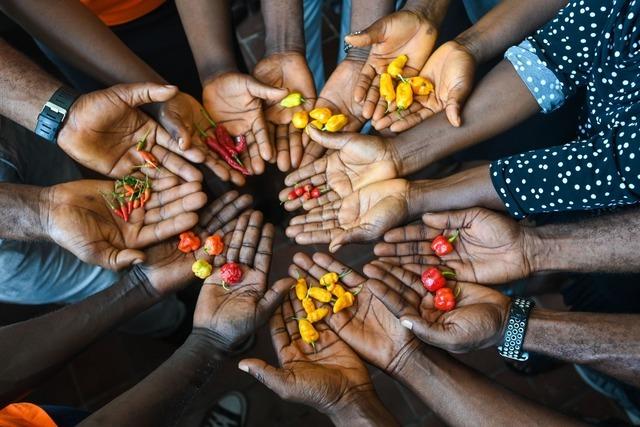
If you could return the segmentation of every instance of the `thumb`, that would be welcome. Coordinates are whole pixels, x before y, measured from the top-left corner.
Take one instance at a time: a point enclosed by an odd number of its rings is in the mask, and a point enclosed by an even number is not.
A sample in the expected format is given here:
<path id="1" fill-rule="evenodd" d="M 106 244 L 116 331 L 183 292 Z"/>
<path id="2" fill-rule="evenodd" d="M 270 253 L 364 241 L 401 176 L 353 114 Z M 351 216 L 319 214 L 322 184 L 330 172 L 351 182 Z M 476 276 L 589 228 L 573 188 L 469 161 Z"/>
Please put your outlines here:
<path id="1" fill-rule="evenodd" d="M 356 242 L 363 242 L 369 240 L 369 236 L 366 230 L 365 230 L 359 226 L 356 226 L 347 230 L 343 230 L 339 231 L 335 238 L 330 242 L 329 249 L 330 253 L 334 253 L 341 248 L 344 244 Z"/>
<path id="2" fill-rule="evenodd" d="M 467 218 L 468 210 L 461 210 L 457 211 L 452 211 L 436 213 L 426 213 L 421 217 L 424 224 L 432 228 L 441 230 L 448 229 L 455 229 L 464 228 Z"/>
<path id="3" fill-rule="evenodd" d="M 134 83 L 132 84 L 122 84 L 111 87 L 110 90 L 116 94 L 120 99 L 132 107 L 136 107 L 145 104 L 157 102 L 164 102 L 174 97 L 178 92 L 178 87 L 171 85 L 164 85 L 153 83 Z"/>
<path id="4" fill-rule="evenodd" d="M 123 250 L 117 251 L 112 254 L 111 263 L 110 263 L 116 271 L 126 268 L 134 264 L 142 263 L 146 260 L 146 256 L 142 251 L 131 249 L 125 249 Z"/>
<path id="5" fill-rule="evenodd" d="M 346 43 L 351 45 L 355 47 L 366 47 L 384 41 L 384 36 L 383 25 L 378 21 L 362 31 L 357 32 L 347 35 L 344 40 Z"/>
<path id="6" fill-rule="evenodd" d="M 251 375 L 282 398 L 288 394 L 287 374 L 281 369 L 276 368 L 259 359 L 244 359 L 239 362 L 238 367 L 241 370 Z"/>
<path id="7" fill-rule="evenodd" d="M 247 85 L 247 88 L 250 94 L 254 97 L 273 102 L 278 102 L 288 95 L 288 90 L 281 88 L 277 88 L 266 85 L 260 82 L 253 78 L 249 78 Z"/>
<path id="8" fill-rule="evenodd" d="M 430 324 L 419 316 L 407 315 L 399 318 L 401 325 L 412 331 L 415 336 L 425 343 L 436 346 L 441 347 L 448 344 L 447 335 L 445 331 L 441 328 L 439 324 Z"/>
<path id="9" fill-rule="evenodd" d="M 312 140 L 318 143 L 324 147 L 328 149 L 337 150 L 341 149 L 351 140 L 352 136 L 348 134 L 342 133 L 338 133 L 324 132 L 318 129 L 312 125 L 308 125 L 307 129 Z"/>
<path id="10" fill-rule="evenodd" d="M 445 110 L 446 110 L 446 115 L 450 123 L 455 127 L 460 127 L 462 123 L 461 114 L 461 105 L 463 105 L 469 94 L 470 90 L 462 84 L 458 84 L 451 89 L 448 94 Z"/>

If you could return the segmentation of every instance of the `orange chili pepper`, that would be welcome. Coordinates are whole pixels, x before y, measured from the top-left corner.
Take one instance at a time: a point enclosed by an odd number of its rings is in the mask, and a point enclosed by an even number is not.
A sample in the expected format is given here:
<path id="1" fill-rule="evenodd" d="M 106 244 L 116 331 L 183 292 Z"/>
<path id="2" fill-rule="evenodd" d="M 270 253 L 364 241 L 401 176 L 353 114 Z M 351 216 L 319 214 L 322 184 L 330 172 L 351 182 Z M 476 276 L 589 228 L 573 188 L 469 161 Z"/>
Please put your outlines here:
<path id="1" fill-rule="evenodd" d="M 212 235 L 208 237 L 205 241 L 204 246 L 204 251 L 208 254 L 214 256 L 220 255 L 224 249 L 224 244 L 222 240 L 221 236 L 217 235 Z"/>
<path id="2" fill-rule="evenodd" d="M 189 232 L 184 232 L 179 235 L 180 241 L 178 245 L 179 250 L 184 253 L 189 253 L 197 250 L 200 248 L 201 244 L 200 238 L 191 231 L 187 231 Z"/>

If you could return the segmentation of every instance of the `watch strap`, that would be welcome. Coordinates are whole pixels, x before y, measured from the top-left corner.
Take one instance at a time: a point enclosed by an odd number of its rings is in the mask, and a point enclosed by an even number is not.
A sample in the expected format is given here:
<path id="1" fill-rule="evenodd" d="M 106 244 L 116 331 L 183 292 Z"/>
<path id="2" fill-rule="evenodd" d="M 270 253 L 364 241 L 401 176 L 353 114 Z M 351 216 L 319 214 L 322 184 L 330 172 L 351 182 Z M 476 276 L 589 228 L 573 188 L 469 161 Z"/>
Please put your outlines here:
<path id="1" fill-rule="evenodd" d="M 523 350 L 523 345 L 527 327 L 530 312 L 534 305 L 532 300 L 524 298 L 515 297 L 512 302 L 505 332 L 501 343 L 497 348 L 500 355 L 506 358 L 518 361 L 525 361 L 529 359 L 529 354 Z"/>
<path id="2" fill-rule="evenodd" d="M 44 106 L 38 117 L 35 133 L 45 139 L 51 142 L 55 142 L 59 131 L 64 120 L 70 108 L 79 95 L 76 91 L 70 88 L 63 86 L 56 90 L 49 100 Z"/>

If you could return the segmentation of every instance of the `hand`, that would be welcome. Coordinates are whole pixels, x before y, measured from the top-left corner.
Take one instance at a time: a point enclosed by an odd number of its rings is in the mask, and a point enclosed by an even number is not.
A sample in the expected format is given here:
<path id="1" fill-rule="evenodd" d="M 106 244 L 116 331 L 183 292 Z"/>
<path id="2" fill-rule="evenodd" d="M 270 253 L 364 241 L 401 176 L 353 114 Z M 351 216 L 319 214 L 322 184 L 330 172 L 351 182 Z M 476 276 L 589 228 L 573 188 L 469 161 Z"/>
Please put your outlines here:
<path id="1" fill-rule="evenodd" d="M 214 257 L 207 254 L 202 246 L 198 251 L 186 254 L 177 249 L 177 239 L 170 239 L 145 250 L 147 261 L 142 265 L 143 271 L 156 291 L 163 295 L 177 291 L 195 280 L 191 268 L 193 263 L 199 259 L 205 259 L 215 267 L 219 267 L 225 263 L 231 240 L 239 215 L 251 205 L 253 198 L 249 195 L 241 195 L 236 191 L 229 191 L 211 203 L 201 211 L 198 226 L 194 228 L 194 232 L 198 234 L 202 242 L 209 236 L 215 234 L 222 235 L 225 246 L 223 253 Z"/>
<path id="2" fill-rule="evenodd" d="M 512 300 L 499 292 L 483 286 L 451 280 L 447 280 L 447 286 L 454 289 L 458 293 L 455 308 L 448 312 L 437 310 L 433 304 L 433 294 L 426 291 L 422 285 L 420 276 L 402 268 L 375 260 L 364 268 L 369 276 L 379 280 L 370 286 L 371 292 L 400 320 L 401 324 L 413 332 L 419 339 L 428 344 L 439 347 L 450 352 L 461 353 L 498 345 L 503 336 Z"/>
<path id="3" fill-rule="evenodd" d="M 325 107 L 329 108 L 333 114 L 343 113 L 349 121 L 343 129 L 344 132 L 358 132 L 362 127 L 366 121 L 363 115 L 363 109 L 370 108 L 373 113 L 377 99 L 366 103 L 364 106 L 354 101 L 352 94 L 356 87 L 358 75 L 362 69 L 364 62 L 353 59 L 346 58 L 336 68 L 327 81 L 319 96 L 315 106 L 316 108 Z M 301 165 L 305 165 L 322 156 L 325 151 L 324 147 L 310 140 L 305 149 L 304 155 Z M 303 140 L 307 140 L 307 135 L 303 135 Z"/>
<path id="4" fill-rule="evenodd" d="M 312 75 L 309 69 L 304 55 L 297 52 L 284 52 L 273 54 L 261 60 L 254 69 L 253 74 L 256 79 L 265 84 L 274 87 L 287 89 L 288 93 L 297 92 L 302 94 L 305 99 L 305 103 L 299 107 L 291 108 L 280 107 L 280 100 L 265 102 L 265 114 L 268 121 L 275 126 L 275 138 L 278 168 L 284 172 L 299 166 L 303 155 L 302 130 L 294 127 L 291 122 L 294 113 L 303 110 L 311 111 L 315 102 L 316 92 Z"/>
<path id="5" fill-rule="evenodd" d="M 196 211 L 206 204 L 206 195 L 202 192 L 200 183 L 194 182 L 180 185 L 176 176 L 153 180 L 151 197 L 144 207 L 133 210 L 128 223 L 115 215 L 100 193 L 113 191 L 113 181 L 82 180 L 57 185 L 44 190 L 43 223 L 47 233 L 53 241 L 77 256 L 80 260 L 114 270 L 118 270 L 145 260 L 145 255 L 140 249 L 168 238 L 193 227 L 197 221 Z"/>
<path id="6" fill-rule="evenodd" d="M 181 151 L 177 142 L 156 122 L 135 107 L 145 104 L 166 101 L 177 95 L 177 87 L 149 83 L 115 85 L 117 86 L 83 95 L 73 104 L 58 137 L 58 144 L 71 157 L 84 166 L 102 174 L 115 178 L 119 178 L 130 173 L 135 167 L 144 163 L 136 149 L 138 142 L 146 137 L 146 149 L 158 158 L 163 167 L 159 169 L 145 169 L 145 173 L 153 177 L 163 176 L 163 168 L 187 181 L 202 181 L 202 174 L 184 159 L 198 163 L 204 161 L 204 155 L 196 149 Z"/>
<path id="7" fill-rule="evenodd" d="M 186 93 L 180 92 L 176 96 L 161 104 L 158 113 L 158 121 L 166 129 L 170 131 L 176 140 L 183 141 L 179 146 L 184 150 L 192 146 L 197 150 L 203 153 L 205 159 L 202 163 L 224 182 L 230 181 L 237 185 L 244 185 L 245 179 L 243 174 L 233 169 L 200 139 L 198 129 L 207 129 L 211 125 L 203 113 L 204 107 L 195 99 Z"/>
<path id="8" fill-rule="evenodd" d="M 284 207 L 290 211 L 296 210 L 301 206 L 308 210 L 318 207 L 347 196 L 369 184 L 399 177 L 399 165 L 398 158 L 389 140 L 381 137 L 364 135 L 357 133 L 340 133 L 334 134 L 319 131 L 313 127 L 309 127 L 310 136 L 315 141 L 327 149 L 334 150 L 329 154 L 293 172 L 285 178 L 285 184 L 289 186 L 280 192 L 279 197 L 281 201 L 285 202 Z M 300 197 L 292 201 L 287 201 L 288 194 L 296 187 L 309 182 L 320 188 L 325 188 L 326 192 L 318 198 L 305 201 Z"/>
<path id="9" fill-rule="evenodd" d="M 533 268 L 527 256 L 527 249 L 530 244 L 526 229 L 514 220 L 502 214 L 484 208 L 472 208 L 458 211 L 429 214 L 423 216 L 424 225 L 412 225 L 388 231 L 384 237 L 385 243 L 380 243 L 374 248 L 375 253 L 384 262 L 402 266 L 416 273 L 421 272 L 425 265 L 444 265 L 455 272 L 458 280 L 489 285 L 500 284 L 527 277 L 532 274 Z M 452 235 L 457 229 L 460 233 L 455 243 L 453 252 L 440 258 L 434 255 L 430 247 L 432 239 L 441 234 Z"/>
<path id="10" fill-rule="evenodd" d="M 203 101 L 205 108 L 217 123 L 223 124 L 233 136 L 245 135 L 247 139 L 250 162 L 245 162 L 245 166 L 251 173 L 260 174 L 264 172 L 264 161 L 271 161 L 274 155 L 263 110 L 262 100 L 270 102 L 280 102 L 287 94 L 286 89 L 274 88 L 259 82 L 251 76 L 235 72 L 227 72 L 205 82 L 203 93 Z"/>
<path id="11" fill-rule="evenodd" d="M 379 102 L 373 117 L 373 125 L 378 131 L 389 127 L 392 132 L 402 132 L 415 126 L 429 117 L 444 110 L 450 123 L 456 127 L 462 126 L 461 111 L 462 106 L 471 92 L 473 87 L 476 68 L 476 61 L 470 52 L 463 46 L 455 41 L 449 41 L 438 48 L 428 60 L 420 75 L 431 81 L 434 85 L 434 92 L 427 96 L 416 96 L 415 101 L 407 110 L 400 113 L 384 115 L 387 108 L 386 102 Z M 391 105 L 390 110 L 395 110 L 395 105 Z"/>
<path id="12" fill-rule="evenodd" d="M 367 61 L 360 74 L 353 96 L 356 102 L 362 103 L 368 94 L 371 99 L 378 99 L 379 82 L 374 83 L 375 78 L 386 71 L 388 65 L 397 57 L 404 54 L 409 57 L 404 69 L 403 77 L 415 77 L 422 68 L 432 52 L 437 38 L 438 32 L 434 24 L 421 14 L 406 10 L 401 10 L 380 19 L 359 34 L 351 34 L 346 37 L 345 41 L 355 47 L 371 47 Z M 372 109 L 368 109 L 365 115 L 367 119 L 371 118 Z"/>
<path id="13" fill-rule="evenodd" d="M 364 359 L 383 370 L 392 376 L 403 366 L 404 362 L 420 345 L 416 337 L 405 328 L 399 322 L 370 291 L 370 287 L 375 280 L 366 278 L 353 271 L 341 279 L 342 284 L 349 288 L 362 287 L 353 306 L 338 313 L 330 315 L 326 322 L 332 330 Z M 290 267 L 290 274 L 295 275 L 297 271 L 302 271 L 317 280 L 328 271 L 339 272 L 348 270 L 348 267 L 340 263 L 327 254 L 315 253 L 311 259 L 307 254 L 299 253 L 294 256 L 295 266 Z"/>
<path id="14" fill-rule="evenodd" d="M 286 230 L 286 235 L 291 238 L 295 238 L 296 243 L 304 245 L 308 244 L 329 243 L 329 250 L 334 253 L 344 244 L 349 243 L 370 241 L 380 237 L 389 229 L 405 222 L 409 214 L 408 201 L 408 193 L 409 183 L 402 179 L 394 179 L 369 185 L 355 192 L 344 199 L 337 200 L 330 204 L 313 209 L 306 214 L 292 218 Z"/>
<path id="15" fill-rule="evenodd" d="M 230 350 L 253 332 L 257 328 L 266 322 L 290 289 L 290 283 L 286 281 L 278 281 L 272 288 L 267 288 L 267 280 L 272 252 L 272 244 L 274 232 L 273 224 L 263 224 L 263 217 L 261 211 L 245 212 L 239 217 L 226 254 L 226 261 L 239 263 L 244 275 L 239 283 L 228 285 L 227 289 L 223 288 L 219 270 L 205 280 L 199 296 L 195 311 L 193 323 L 194 327 L 206 328 L 214 334 L 222 350 Z"/>
<path id="16" fill-rule="evenodd" d="M 320 335 L 314 349 L 301 338 L 295 318 L 304 318 L 306 315 L 299 301 L 292 294 L 276 311 L 269 322 L 272 340 L 281 368 L 276 368 L 259 359 L 247 359 L 240 361 L 239 368 L 255 377 L 283 399 L 306 404 L 325 414 L 333 414 L 344 410 L 355 401 L 368 400 L 371 395 L 377 400 L 373 386 L 366 368 L 361 360 L 347 344 L 343 341 L 323 322 L 314 324 Z M 295 285 L 295 279 L 282 279 L 287 289 Z"/>

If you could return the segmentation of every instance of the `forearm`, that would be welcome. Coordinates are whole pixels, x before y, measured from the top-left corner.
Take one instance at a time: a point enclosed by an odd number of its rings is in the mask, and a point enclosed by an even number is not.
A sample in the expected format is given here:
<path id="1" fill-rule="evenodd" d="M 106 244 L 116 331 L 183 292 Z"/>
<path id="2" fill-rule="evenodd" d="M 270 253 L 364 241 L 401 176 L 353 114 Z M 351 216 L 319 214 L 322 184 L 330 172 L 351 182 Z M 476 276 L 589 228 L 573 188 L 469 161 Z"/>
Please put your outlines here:
<path id="1" fill-rule="evenodd" d="M 362 31 L 379 19 L 395 11 L 395 0 L 377 0 L 373 2 L 370 0 L 352 0 L 351 7 L 351 17 L 350 24 L 351 32 Z M 347 54 L 347 59 L 350 59 L 362 61 L 366 61 L 370 49 L 360 48 L 351 48 Z"/>
<path id="2" fill-rule="evenodd" d="M 518 43 L 556 15 L 559 10 L 567 4 L 569 0 L 545 0 L 537 1 L 503 0 L 474 25 L 458 36 L 456 40 L 470 51 L 478 63 L 483 63 L 503 53 L 508 47 Z"/>
<path id="3" fill-rule="evenodd" d="M 296 52 L 304 54 L 305 50 L 305 45 L 302 0 L 282 0 L 278 1 L 266 0 L 261 0 L 261 6 L 266 32 L 266 50 L 265 57 L 275 53 L 288 52 Z"/>
<path id="4" fill-rule="evenodd" d="M 420 14 L 433 24 L 437 28 L 440 26 L 446 15 L 450 2 L 450 0 L 408 0 L 402 10 L 405 10 Z"/>
<path id="5" fill-rule="evenodd" d="M 45 223 L 46 215 L 48 192 L 47 188 L 16 184 L 0 183 L 0 238 L 15 240 L 43 240 L 48 239 Z"/>
<path id="6" fill-rule="evenodd" d="M 410 219 L 414 219 L 426 212 L 435 212 L 468 208 L 476 206 L 499 210 L 504 210 L 504 206 L 493 186 L 489 174 L 489 168 L 485 165 L 464 171 L 439 180 L 426 180 L 410 182 L 408 194 L 408 207 Z"/>
<path id="7" fill-rule="evenodd" d="M 63 84 L 45 72 L 27 58 L 0 38 L 0 62 L 3 66 L 0 70 L 0 92 L 4 95 L 0 104 L 0 115 L 4 116 L 26 128 L 33 130 L 36 126 L 38 116 L 42 108 L 56 90 Z"/>
<path id="8" fill-rule="evenodd" d="M 329 415 L 331 420 L 335 426 L 341 427 L 356 426 L 398 426 L 397 422 L 385 407 L 376 394 L 372 389 L 371 391 L 360 393 L 353 400 L 345 402 L 345 405 L 340 409 Z"/>
<path id="9" fill-rule="evenodd" d="M 417 126 L 396 136 L 391 140 L 401 167 L 400 174 L 405 176 L 423 168 L 458 151 L 488 139 L 501 133 L 539 112 L 539 106 L 512 66 L 508 61 L 502 61 L 481 81 L 471 95 L 462 112 L 462 127 L 452 127 L 443 111 L 428 119 Z"/>
<path id="10" fill-rule="evenodd" d="M 80 424 L 84 426 L 125 425 L 149 426 L 168 425 L 178 425 L 187 408 L 203 387 L 215 379 L 216 374 L 222 364 L 223 357 L 215 348 L 215 342 L 206 330 L 195 329 L 183 345 L 164 363 L 141 382 L 105 406 Z"/>
<path id="11" fill-rule="evenodd" d="M 73 65 L 106 85 L 146 81 L 160 83 L 166 83 L 163 78 L 139 58 L 101 21 L 77 0 L 35 0 L 26 2 L 19 0 L 9 0 L 2 3 L 2 10 L 16 21 L 32 35 Z"/>
<path id="12" fill-rule="evenodd" d="M 431 348 L 426 348 L 407 359 L 397 378 L 406 385 L 448 425 L 455 426 L 475 426 L 480 425 L 513 426 L 515 419 L 519 425 L 564 426 L 582 425 L 576 421 L 517 395 L 496 385 L 485 377 L 461 364 L 442 351 Z"/>
<path id="13" fill-rule="evenodd" d="M 135 268 L 118 282 L 105 290 L 77 303 L 40 317 L 0 328 L 0 343 L 3 362 L 0 366 L 0 406 L 21 396 L 92 342 L 115 326 L 156 303 L 160 299 L 138 268 Z"/>
<path id="14" fill-rule="evenodd" d="M 237 64 L 233 48 L 230 6 L 228 0 L 218 0 L 214 1 L 204 0 L 177 0 L 176 4 L 196 62 L 200 77 L 202 82 L 213 79 L 217 75 L 230 71 L 237 71 Z"/>
<path id="15" fill-rule="evenodd" d="M 531 313 L 524 341 L 524 350 L 548 355 L 558 359 L 574 363 L 587 365 L 635 386 L 640 386 L 640 329 L 636 326 L 640 320 L 640 315 L 563 312 L 548 311 L 535 308 Z"/>

